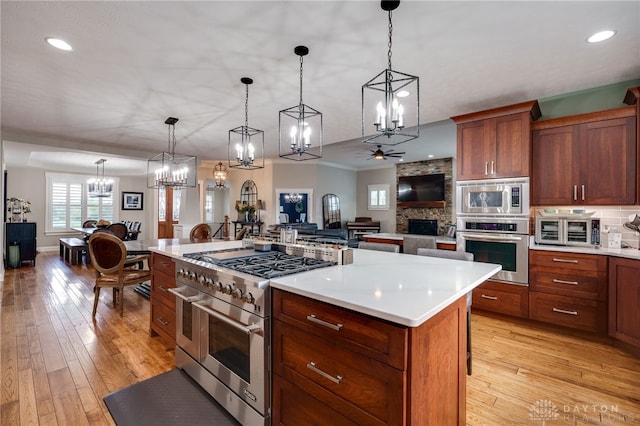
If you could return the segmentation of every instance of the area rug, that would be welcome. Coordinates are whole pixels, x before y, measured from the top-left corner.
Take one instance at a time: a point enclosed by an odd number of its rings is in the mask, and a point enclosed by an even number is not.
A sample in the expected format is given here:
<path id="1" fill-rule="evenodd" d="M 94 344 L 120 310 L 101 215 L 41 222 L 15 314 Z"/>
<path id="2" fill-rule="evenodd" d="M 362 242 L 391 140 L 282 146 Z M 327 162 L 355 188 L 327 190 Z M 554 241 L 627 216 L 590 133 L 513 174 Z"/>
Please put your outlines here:
<path id="1" fill-rule="evenodd" d="M 175 369 L 106 395 L 103 399 L 108 408 L 111 415 L 118 426 L 143 426 L 147 425 L 160 426 L 194 425 L 239 426 L 240 424 L 228 413 L 205 391 L 190 377 L 180 369 Z"/>

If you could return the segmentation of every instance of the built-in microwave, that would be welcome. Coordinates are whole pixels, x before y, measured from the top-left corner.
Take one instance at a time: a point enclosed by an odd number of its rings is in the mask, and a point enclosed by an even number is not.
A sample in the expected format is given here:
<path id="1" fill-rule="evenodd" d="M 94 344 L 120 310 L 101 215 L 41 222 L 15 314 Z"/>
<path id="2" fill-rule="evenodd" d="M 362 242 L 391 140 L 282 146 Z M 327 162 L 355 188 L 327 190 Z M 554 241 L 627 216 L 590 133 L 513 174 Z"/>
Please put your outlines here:
<path id="1" fill-rule="evenodd" d="M 459 181 L 456 185 L 456 202 L 458 214 L 500 215 L 528 215 L 529 211 L 529 178 L 518 178 L 516 179 L 499 179 L 468 181 Z"/>
<path id="2" fill-rule="evenodd" d="M 545 244 L 575 246 L 600 246 L 600 219 L 572 217 L 536 217 L 535 240 L 537 244 Z"/>

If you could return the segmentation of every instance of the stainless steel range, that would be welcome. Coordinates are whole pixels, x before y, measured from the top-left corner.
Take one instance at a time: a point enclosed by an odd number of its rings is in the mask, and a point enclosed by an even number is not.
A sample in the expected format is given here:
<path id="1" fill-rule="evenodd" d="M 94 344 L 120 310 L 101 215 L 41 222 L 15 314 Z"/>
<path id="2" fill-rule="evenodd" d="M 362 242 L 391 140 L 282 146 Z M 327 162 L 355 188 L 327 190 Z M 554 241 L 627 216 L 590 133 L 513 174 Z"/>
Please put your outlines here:
<path id="1" fill-rule="evenodd" d="M 334 265 L 335 261 L 319 259 L 315 256 L 298 256 L 277 251 L 258 252 L 253 249 L 243 248 L 185 254 L 183 259 L 176 261 L 176 289 L 171 290 L 176 296 L 176 327 L 177 331 L 176 364 L 190 375 L 243 425 L 266 425 L 270 424 L 270 325 L 271 310 L 268 279 Z"/>

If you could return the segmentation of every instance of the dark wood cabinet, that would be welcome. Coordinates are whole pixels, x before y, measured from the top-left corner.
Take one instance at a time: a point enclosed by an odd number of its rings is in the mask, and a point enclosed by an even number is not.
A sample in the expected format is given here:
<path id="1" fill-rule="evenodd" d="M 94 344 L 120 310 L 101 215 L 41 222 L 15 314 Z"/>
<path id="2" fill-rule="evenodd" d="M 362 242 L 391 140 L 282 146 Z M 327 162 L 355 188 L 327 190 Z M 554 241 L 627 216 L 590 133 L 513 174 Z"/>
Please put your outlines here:
<path id="1" fill-rule="evenodd" d="M 537 101 L 530 101 L 514 105 L 455 117 L 451 118 L 457 125 L 457 180 L 466 180 L 529 176 L 530 172 L 531 144 L 531 121 L 540 117 L 540 111 Z"/>
<path id="2" fill-rule="evenodd" d="M 175 264 L 171 258 L 154 252 L 151 256 L 151 284 L 150 307 L 150 331 L 151 335 L 159 335 L 169 343 L 175 346 L 176 334 L 176 297 L 167 290 L 176 287 L 175 272 Z"/>
<path id="3" fill-rule="evenodd" d="M 476 310 L 483 310 L 523 318 L 528 318 L 529 314 L 528 286 L 503 283 L 489 280 L 472 290 L 472 312 Z"/>
<path id="4" fill-rule="evenodd" d="M 609 315 L 608 334 L 640 351 L 640 260 L 611 257 L 609 261 Z"/>
<path id="5" fill-rule="evenodd" d="M 37 238 L 37 226 L 35 222 L 9 222 L 5 224 L 5 257 L 8 262 L 9 248 L 13 243 L 18 243 L 20 248 L 20 262 L 31 261 L 33 265 L 35 265 L 37 250 L 36 240 Z"/>
<path id="6" fill-rule="evenodd" d="M 529 315 L 531 319 L 577 329 L 601 334 L 605 334 L 607 329 L 607 257 L 598 255 L 537 250 L 531 250 L 529 258 L 530 271 L 529 300 Z"/>
<path id="7" fill-rule="evenodd" d="M 465 423 L 466 367 L 466 298 L 463 297 L 418 327 L 405 327 L 339 307 L 273 288 L 273 356 L 273 424 L 299 426 L 323 424 L 357 425 L 461 425 Z"/>
<path id="8" fill-rule="evenodd" d="M 637 187 L 637 145 L 635 107 L 624 107 L 618 109 L 538 122 L 533 125 L 532 140 L 531 205 L 623 205 L 635 203 Z"/>

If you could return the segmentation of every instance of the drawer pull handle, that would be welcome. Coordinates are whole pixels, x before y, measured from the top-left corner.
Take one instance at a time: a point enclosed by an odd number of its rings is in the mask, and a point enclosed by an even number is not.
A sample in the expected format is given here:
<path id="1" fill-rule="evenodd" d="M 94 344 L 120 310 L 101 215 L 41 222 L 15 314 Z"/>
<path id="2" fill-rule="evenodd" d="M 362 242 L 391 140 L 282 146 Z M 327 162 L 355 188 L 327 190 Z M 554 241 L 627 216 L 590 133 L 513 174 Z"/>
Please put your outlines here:
<path id="1" fill-rule="evenodd" d="M 314 315 L 313 314 L 307 316 L 307 320 L 319 324 L 337 331 L 340 331 L 343 326 L 343 324 L 333 324 L 329 322 L 319 319 Z"/>
<path id="2" fill-rule="evenodd" d="M 316 364 L 313 362 L 308 362 L 307 364 L 307 368 L 318 374 L 335 383 L 338 384 L 343 380 L 342 376 L 337 375 L 335 377 L 327 373 L 316 367 Z"/>
<path id="3" fill-rule="evenodd" d="M 157 321 L 160 323 L 165 326 L 168 326 L 169 324 L 169 322 L 168 322 L 161 317 L 159 317 L 158 316 Z"/>
<path id="4" fill-rule="evenodd" d="M 578 262 L 578 260 L 572 259 L 567 259 L 553 258 L 553 262 L 568 263 L 572 263 L 577 264 Z"/>
<path id="5" fill-rule="evenodd" d="M 481 298 L 486 299 L 492 300 L 496 300 L 499 298 L 495 296 L 491 296 L 483 294 L 482 293 Z"/>
<path id="6" fill-rule="evenodd" d="M 557 308 L 552 308 L 553 313 L 554 312 L 571 315 L 577 316 L 579 312 L 575 311 L 571 311 Z"/>
<path id="7" fill-rule="evenodd" d="M 167 292 L 167 288 L 165 288 L 165 287 L 161 285 L 157 288 L 160 290 L 161 290 L 165 292 Z"/>
<path id="8" fill-rule="evenodd" d="M 577 285 L 580 284 L 576 281 L 569 281 L 557 279 L 553 279 L 554 284 L 555 283 L 571 285 Z"/>

